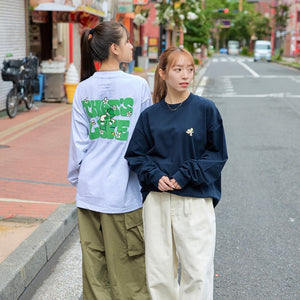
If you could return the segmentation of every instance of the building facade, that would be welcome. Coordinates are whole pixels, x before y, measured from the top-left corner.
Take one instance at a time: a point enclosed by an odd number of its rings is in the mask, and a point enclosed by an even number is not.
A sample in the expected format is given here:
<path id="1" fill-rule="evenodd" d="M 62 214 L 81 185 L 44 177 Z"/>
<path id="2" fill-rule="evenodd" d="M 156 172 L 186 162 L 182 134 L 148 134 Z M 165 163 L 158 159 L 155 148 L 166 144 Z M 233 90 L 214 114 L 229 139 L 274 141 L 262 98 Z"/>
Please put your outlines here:
<path id="1" fill-rule="evenodd" d="M 11 58 L 22 58 L 28 53 L 28 49 L 29 45 L 27 37 L 28 37 L 28 1 L 18 0 L 11 0 L 9 1 L 0 1 L 0 37 L 1 41 L 0 46 L 0 56 L 1 70 L 3 60 Z M 0 82 L 0 111 L 5 109 L 6 96 L 12 86 L 12 82 L 4 82 L 1 77 Z"/>
<path id="2" fill-rule="evenodd" d="M 100 22 L 104 20 L 116 20 L 123 23 L 129 30 L 132 42 L 136 50 L 135 57 L 137 67 L 138 56 L 144 56 L 151 59 L 157 60 L 160 51 L 159 47 L 160 27 L 153 24 L 156 16 L 154 5 L 156 1 L 144 0 L 12 0 L 10 1 L 0 1 L 0 35 L 1 41 L 6 41 L 0 43 L 0 56 L 1 64 L 7 55 L 16 59 L 23 58 L 31 53 L 39 58 L 40 63 L 46 61 L 60 61 L 65 63 L 66 71 L 70 63 L 74 63 L 78 71 L 80 71 L 80 36 L 85 28 L 92 28 Z M 12 86 L 12 82 L 3 82 L 0 77 L 0 111 L 5 110 L 6 96 Z M 142 24 L 136 24 L 135 19 L 138 12 L 149 10 L 149 15 Z"/>

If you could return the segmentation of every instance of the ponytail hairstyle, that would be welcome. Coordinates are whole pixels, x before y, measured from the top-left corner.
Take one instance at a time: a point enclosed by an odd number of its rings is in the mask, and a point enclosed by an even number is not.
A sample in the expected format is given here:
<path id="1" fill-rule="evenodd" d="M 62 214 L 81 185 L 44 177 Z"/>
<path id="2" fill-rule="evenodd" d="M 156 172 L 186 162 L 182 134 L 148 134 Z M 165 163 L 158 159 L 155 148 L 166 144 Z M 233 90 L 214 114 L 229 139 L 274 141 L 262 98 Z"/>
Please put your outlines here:
<path id="1" fill-rule="evenodd" d="M 113 44 L 119 45 L 125 31 L 128 37 L 129 35 L 128 30 L 123 24 L 113 21 L 106 21 L 100 23 L 94 28 L 90 30 L 86 29 L 83 33 L 81 37 L 81 76 L 80 80 L 82 81 L 88 78 L 93 75 L 96 70 L 95 66 L 94 61 L 99 61 L 100 63 L 108 59 L 110 54 L 110 46 Z"/>
<path id="2" fill-rule="evenodd" d="M 167 86 L 165 80 L 161 79 L 159 72 L 160 69 L 164 71 L 166 75 L 167 75 L 171 67 L 172 68 L 177 63 L 178 59 L 181 55 L 185 56 L 189 59 L 190 59 L 192 65 L 195 71 L 195 65 L 194 60 L 190 52 L 184 49 L 179 47 L 171 46 L 166 49 L 160 56 L 158 64 L 156 68 L 155 74 L 154 83 L 153 102 L 156 103 L 164 99 L 167 95 Z"/>

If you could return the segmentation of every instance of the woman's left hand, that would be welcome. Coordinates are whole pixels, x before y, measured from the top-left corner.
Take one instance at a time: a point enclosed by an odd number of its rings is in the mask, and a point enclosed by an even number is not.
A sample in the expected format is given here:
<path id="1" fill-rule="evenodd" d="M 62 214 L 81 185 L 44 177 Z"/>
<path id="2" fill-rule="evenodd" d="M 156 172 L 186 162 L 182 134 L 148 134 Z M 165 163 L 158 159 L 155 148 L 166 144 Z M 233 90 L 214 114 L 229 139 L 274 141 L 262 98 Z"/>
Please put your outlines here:
<path id="1" fill-rule="evenodd" d="M 181 189 L 181 187 L 178 183 L 173 177 L 171 180 L 170 180 L 175 189 Z"/>

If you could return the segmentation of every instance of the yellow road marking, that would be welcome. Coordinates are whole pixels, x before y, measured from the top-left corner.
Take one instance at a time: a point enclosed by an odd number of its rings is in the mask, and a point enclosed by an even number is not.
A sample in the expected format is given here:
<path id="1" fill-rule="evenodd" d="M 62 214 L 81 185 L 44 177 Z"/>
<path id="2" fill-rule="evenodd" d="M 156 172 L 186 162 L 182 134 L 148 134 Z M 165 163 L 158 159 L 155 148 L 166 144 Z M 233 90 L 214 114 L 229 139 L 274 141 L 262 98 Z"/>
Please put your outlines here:
<path id="1" fill-rule="evenodd" d="M 1 132 L 0 133 L 0 139 L 6 136 L 25 128 L 31 126 L 31 125 L 36 123 L 41 120 L 46 118 L 48 116 L 55 114 L 60 111 L 68 109 L 70 107 L 65 106 L 61 106 L 57 108 L 49 111 L 30 119 L 30 120 L 23 122 L 7 129 Z"/>
<path id="2" fill-rule="evenodd" d="M 26 133 L 31 131 L 40 126 L 45 124 L 54 119 L 62 115 L 67 113 L 72 110 L 72 107 L 67 107 L 62 110 L 61 108 L 55 109 L 54 113 L 56 114 L 52 115 L 53 111 L 44 114 L 38 117 L 34 118 L 33 122 L 28 123 L 27 128 L 24 124 L 25 122 L 17 125 L 13 127 L 11 131 L 9 131 L 10 134 L 11 136 L 5 139 L 1 140 L 0 141 L 1 144 L 6 144 L 16 139 Z M 57 111 L 62 111 L 58 114 Z M 15 134 L 11 135 L 13 132 Z M 14 132 L 18 131 L 18 133 Z M 3 135 L 6 136 L 7 134 Z M 22 128 L 22 130 L 19 129 Z"/>

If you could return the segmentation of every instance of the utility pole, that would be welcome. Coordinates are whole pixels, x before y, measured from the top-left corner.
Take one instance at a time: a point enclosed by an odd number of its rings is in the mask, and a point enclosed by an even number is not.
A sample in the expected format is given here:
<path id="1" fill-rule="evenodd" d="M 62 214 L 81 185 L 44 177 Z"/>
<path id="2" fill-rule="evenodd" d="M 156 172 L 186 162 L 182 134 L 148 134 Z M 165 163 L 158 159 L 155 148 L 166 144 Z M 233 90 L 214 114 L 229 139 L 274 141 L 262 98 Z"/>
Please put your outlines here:
<path id="1" fill-rule="evenodd" d="M 271 38 L 272 54 L 273 55 L 274 55 L 275 45 L 275 22 L 274 18 L 275 12 L 275 0 L 272 0 L 271 11 L 272 28 Z"/>
<path id="2" fill-rule="evenodd" d="M 206 47 L 205 45 L 201 45 L 201 56 L 202 60 L 204 57 L 205 59 Z M 202 0 L 201 5 L 201 10 L 204 10 L 205 8 L 205 0 Z"/>
<path id="3" fill-rule="evenodd" d="M 294 16 L 295 24 L 295 54 L 294 54 L 297 61 L 298 61 L 299 54 L 298 53 L 298 4 L 297 6 L 298 1 L 296 0 L 295 1 L 295 18 Z"/>

